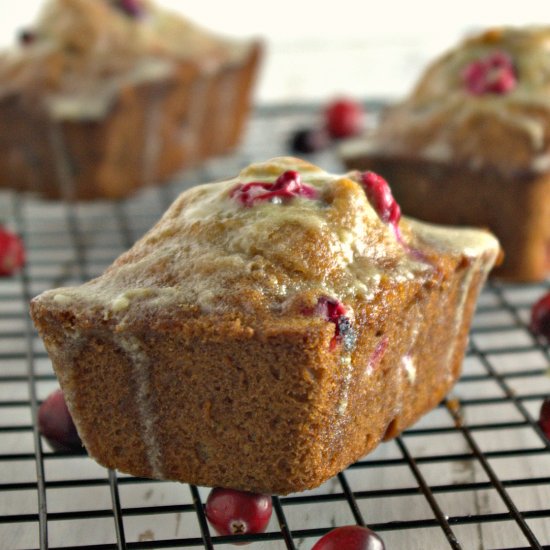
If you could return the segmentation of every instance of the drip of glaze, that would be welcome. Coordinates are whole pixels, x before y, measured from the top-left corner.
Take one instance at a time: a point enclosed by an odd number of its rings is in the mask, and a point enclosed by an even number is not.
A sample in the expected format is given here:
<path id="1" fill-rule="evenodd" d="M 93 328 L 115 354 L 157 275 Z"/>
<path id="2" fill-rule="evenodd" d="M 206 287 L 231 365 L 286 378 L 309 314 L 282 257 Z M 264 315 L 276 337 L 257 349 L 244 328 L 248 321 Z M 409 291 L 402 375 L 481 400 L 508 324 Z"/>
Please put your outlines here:
<path id="1" fill-rule="evenodd" d="M 117 343 L 126 354 L 132 365 L 134 377 L 135 385 L 137 389 L 136 401 L 138 409 L 139 419 L 142 426 L 142 439 L 144 443 L 152 477 L 158 479 L 163 479 L 162 461 L 156 436 L 155 423 L 156 416 L 151 403 L 151 384 L 150 380 L 151 362 L 148 356 L 143 349 L 142 343 L 137 337 L 130 335 L 118 336 Z"/>

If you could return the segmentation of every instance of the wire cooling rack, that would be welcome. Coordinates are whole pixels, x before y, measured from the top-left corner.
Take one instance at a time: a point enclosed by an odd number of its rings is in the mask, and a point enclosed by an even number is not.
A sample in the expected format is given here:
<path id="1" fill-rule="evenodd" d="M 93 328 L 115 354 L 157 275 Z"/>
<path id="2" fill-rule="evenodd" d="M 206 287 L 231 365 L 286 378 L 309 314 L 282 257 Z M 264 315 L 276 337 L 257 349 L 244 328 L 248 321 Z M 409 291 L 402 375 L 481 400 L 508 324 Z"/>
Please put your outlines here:
<path id="1" fill-rule="evenodd" d="M 47 202 L 9 192 L 0 192 L 0 218 L 24 237 L 28 254 L 27 268 L 14 277 L 0 279 L 0 548 L 9 550 L 44 549 L 82 549 L 231 548 L 232 537 L 217 537 L 208 525 L 202 508 L 209 489 L 169 482 L 140 479 L 105 470 L 86 456 L 51 452 L 35 429 L 37 406 L 57 385 L 47 356 L 29 318 L 26 307 L 30 298 L 49 287 L 77 284 L 98 274 L 150 227 L 179 192 L 192 184 L 230 176 L 251 162 L 286 153 L 288 136 L 296 127 L 315 124 L 315 109 L 295 107 L 262 108 L 253 115 L 243 147 L 231 157 L 209 162 L 204 168 L 185 173 L 164 187 L 149 189 L 125 201 L 82 204 Z M 445 402 L 396 439 L 385 444 L 316 490 L 274 499 L 274 514 L 265 534 L 244 537 L 254 549 L 310 549 L 316 540 L 335 526 L 356 523 L 369 525 L 384 539 L 387 549 L 505 549 L 550 548 L 550 446 L 536 424 L 541 399 L 550 394 L 550 349 L 528 332 L 527 323 L 531 304 L 550 287 L 550 282 L 533 285 L 488 284 L 481 296 L 460 381 Z M 312 160 L 330 171 L 342 171 L 333 150 L 312 156 Z"/>

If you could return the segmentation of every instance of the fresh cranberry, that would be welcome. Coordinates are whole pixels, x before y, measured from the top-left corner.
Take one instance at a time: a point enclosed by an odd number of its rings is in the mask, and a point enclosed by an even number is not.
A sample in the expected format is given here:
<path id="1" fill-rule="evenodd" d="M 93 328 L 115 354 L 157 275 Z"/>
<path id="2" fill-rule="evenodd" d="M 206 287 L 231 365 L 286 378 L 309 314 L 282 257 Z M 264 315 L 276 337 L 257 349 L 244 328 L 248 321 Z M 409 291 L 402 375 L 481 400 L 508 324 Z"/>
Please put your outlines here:
<path id="1" fill-rule="evenodd" d="M 142 14 L 143 16 L 144 8 L 141 0 L 118 0 L 117 3 L 118 7 L 128 15 L 132 17 L 140 17 Z"/>
<path id="2" fill-rule="evenodd" d="M 348 351 L 352 350 L 356 341 L 356 334 L 349 317 L 346 308 L 339 300 L 323 296 L 318 299 L 317 305 L 313 313 L 321 316 L 327 321 L 335 324 L 335 334 L 330 343 L 330 349 L 333 350 L 339 342 L 343 342 L 344 348 Z"/>
<path id="3" fill-rule="evenodd" d="M 208 496 L 205 508 L 205 512 L 209 521 L 219 535 L 235 535 L 252 534 L 264 532 L 269 522 L 272 512 L 272 500 L 269 495 L 252 493 L 230 489 L 213 488 Z"/>
<path id="4" fill-rule="evenodd" d="M 550 291 L 544 295 L 532 306 L 531 315 L 530 327 L 533 333 L 543 337 L 550 342 Z"/>
<path id="5" fill-rule="evenodd" d="M 383 222 L 391 225 L 394 229 L 395 233 L 399 236 L 398 224 L 401 217 L 401 210 L 398 204 L 393 197 L 390 186 L 385 179 L 371 171 L 368 171 L 361 174 L 361 182 L 369 201 Z"/>
<path id="6" fill-rule="evenodd" d="M 489 93 L 496 94 L 506 94 L 513 90 L 517 84 L 517 77 L 512 58 L 505 52 L 498 51 L 492 53 L 485 57 L 469 64 L 465 69 L 463 73 L 463 80 L 467 90 L 474 95 L 481 95 Z"/>
<path id="7" fill-rule="evenodd" d="M 326 127 L 331 137 L 336 138 L 340 138 L 351 137 L 360 133 L 363 127 L 364 112 L 362 107 L 357 101 L 346 98 L 342 98 L 332 101 L 327 107 L 324 112 Z"/>
<path id="8" fill-rule="evenodd" d="M 327 148 L 330 142 L 330 137 L 327 131 L 323 128 L 304 128 L 296 131 L 292 136 L 289 144 L 291 151 L 295 152 L 308 154 L 317 152 Z"/>
<path id="9" fill-rule="evenodd" d="M 299 196 L 311 199 L 317 198 L 317 189 L 302 182 L 300 174 L 292 169 L 281 174 L 274 183 L 260 182 L 251 182 L 244 184 L 239 184 L 231 191 L 230 196 L 238 201 L 245 206 L 249 207 L 253 206 L 256 202 L 270 200 L 274 201 L 279 200 L 284 201 Z"/>
<path id="10" fill-rule="evenodd" d="M 38 427 L 40 432 L 54 451 L 77 451 L 84 452 L 83 446 L 65 401 L 62 391 L 58 389 L 48 396 L 48 398 L 40 405 L 38 413 Z"/>
<path id="11" fill-rule="evenodd" d="M 385 545 L 379 536 L 373 531 L 366 527 L 354 526 L 345 526 L 334 529 L 325 535 L 315 543 L 311 550 L 385 550 Z"/>
<path id="12" fill-rule="evenodd" d="M 23 242 L 20 237 L 0 226 L 0 276 L 7 276 L 11 275 L 20 269 L 25 264 L 25 252 Z"/>
<path id="13" fill-rule="evenodd" d="M 548 439 L 550 439 L 550 398 L 546 398 L 543 402 L 540 409 L 539 420 L 538 422 L 540 427 Z"/>

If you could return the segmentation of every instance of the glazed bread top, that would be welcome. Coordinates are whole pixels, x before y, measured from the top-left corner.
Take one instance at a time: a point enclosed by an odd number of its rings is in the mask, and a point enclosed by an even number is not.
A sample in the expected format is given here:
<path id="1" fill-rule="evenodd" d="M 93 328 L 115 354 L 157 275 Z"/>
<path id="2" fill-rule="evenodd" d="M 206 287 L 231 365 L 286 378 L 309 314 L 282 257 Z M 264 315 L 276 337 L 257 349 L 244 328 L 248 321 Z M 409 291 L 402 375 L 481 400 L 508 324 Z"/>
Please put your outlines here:
<path id="1" fill-rule="evenodd" d="M 178 63 L 188 61 L 193 63 L 197 70 L 214 70 L 219 64 L 241 60 L 250 47 L 250 43 L 234 41 L 216 35 L 190 22 L 178 14 L 159 7 L 149 0 L 48 0 L 37 22 L 22 35 L 18 46 L 0 56 L 0 98 L 14 94 L 47 96 L 49 109 L 60 117 L 103 115 L 116 91 L 126 84 L 154 80 L 165 77 L 173 72 Z"/>
<path id="2" fill-rule="evenodd" d="M 408 98 L 388 110 L 368 148 L 376 153 L 416 157 L 445 162 L 467 163 L 474 168 L 489 167 L 505 174 L 541 172 L 550 170 L 550 27 L 529 27 L 525 28 L 495 28 L 467 39 L 435 61 L 428 68 Z M 359 151 L 362 145 L 356 144 L 355 151 Z"/>
<path id="3" fill-rule="evenodd" d="M 81 319 L 93 319 L 118 326 L 177 322 L 200 316 L 243 320 L 257 326 L 294 318 L 305 319 L 324 300 L 342 304 L 349 318 L 354 318 L 354 309 L 365 311 L 365 304 L 384 309 L 388 298 L 406 301 L 408 289 L 440 281 L 446 261 L 476 263 L 479 271 L 489 271 L 499 254 L 499 243 L 490 233 L 481 230 L 440 228 L 404 218 L 387 221 L 369 202 L 359 174 L 332 175 L 298 159 L 284 157 L 247 167 L 235 179 L 197 186 L 182 193 L 155 226 L 98 278 L 78 287 L 49 290 L 34 300 L 49 311 L 67 311 Z"/>

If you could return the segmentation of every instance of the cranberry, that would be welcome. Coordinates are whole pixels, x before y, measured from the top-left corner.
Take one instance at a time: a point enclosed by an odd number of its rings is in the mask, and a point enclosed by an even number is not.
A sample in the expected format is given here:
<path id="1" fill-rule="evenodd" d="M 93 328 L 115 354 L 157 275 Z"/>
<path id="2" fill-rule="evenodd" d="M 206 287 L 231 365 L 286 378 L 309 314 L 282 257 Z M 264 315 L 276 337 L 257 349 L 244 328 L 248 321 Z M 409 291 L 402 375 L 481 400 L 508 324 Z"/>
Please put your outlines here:
<path id="1" fill-rule="evenodd" d="M 384 178 L 373 172 L 368 171 L 361 174 L 361 182 L 369 201 L 382 221 L 391 225 L 394 229 L 395 233 L 399 236 L 398 224 L 401 216 L 401 210 L 398 204 L 395 200 L 393 196 L 389 185 Z"/>
<path id="2" fill-rule="evenodd" d="M 83 446 L 65 401 L 62 391 L 58 389 L 48 396 L 48 398 L 40 405 L 38 413 L 38 427 L 40 432 L 54 451 L 77 451 L 84 452 Z"/>
<path id="3" fill-rule="evenodd" d="M 496 94 L 505 94 L 513 90 L 517 84 L 517 77 L 513 62 L 510 56 L 504 52 L 496 51 L 483 58 L 475 61 L 469 64 L 465 69 L 463 73 L 463 80 L 466 88 L 472 95 L 481 95 L 489 93 Z"/>
<path id="4" fill-rule="evenodd" d="M 317 541 L 311 550 L 385 550 L 385 545 L 379 536 L 373 531 L 366 527 L 354 526 L 345 526 L 334 529 Z"/>
<path id="5" fill-rule="evenodd" d="M 255 202 L 270 200 L 288 200 L 294 197 L 303 197 L 313 199 L 317 198 L 317 191 L 315 188 L 303 183 L 300 174 L 295 171 L 289 170 L 281 174 L 274 183 L 260 182 L 251 182 L 244 184 L 239 184 L 230 192 L 230 196 L 240 202 L 245 206 L 249 207 L 253 206 Z"/>
<path id="6" fill-rule="evenodd" d="M 0 226 L 0 276 L 7 276 L 11 275 L 20 269 L 25 264 L 25 252 L 23 242 L 20 237 Z"/>
<path id="7" fill-rule="evenodd" d="M 533 306 L 531 312 L 531 316 L 530 327 L 532 332 L 543 337 L 550 342 L 550 291 L 548 293 L 542 296 Z"/>
<path id="8" fill-rule="evenodd" d="M 27 46 L 35 42 L 36 38 L 36 34 L 34 32 L 27 29 L 24 29 L 19 32 L 18 37 L 19 43 L 25 46 Z"/>
<path id="9" fill-rule="evenodd" d="M 142 14 L 143 16 L 144 8 L 141 0 L 118 0 L 117 3 L 118 7 L 128 15 L 132 17 L 140 17 Z"/>
<path id="10" fill-rule="evenodd" d="M 290 148 L 293 152 L 304 153 L 308 154 L 317 152 L 327 148 L 330 142 L 330 137 L 327 131 L 322 128 L 305 128 L 296 131 L 292 136 L 290 142 Z"/>
<path id="11" fill-rule="evenodd" d="M 538 423 L 540 427 L 548 439 L 550 439 L 550 398 L 546 398 L 543 402 L 541 406 Z"/>
<path id="12" fill-rule="evenodd" d="M 219 535 L 231 535 L 252 534 L 264 532 L 269 522 L 272 512 L 272 501 L 270 495 L 252 493 L 230 489 L 213 488 L 208 497 L 205 508 L 205 512 L 209 521 Z"/>
<path id="13" fill-rule="evenodd" d="M 324 116 L 325 116 L 326 127 L 331 137 L 336 138 L 341 138 L 350 137 L 359 134 L 363 127 L 364 112 L 362 107 L 357 101 L 346 98 L 342 98 L 334 100 L 330 103 L 325 110 Z"/>
<path id="14" fill-rule="evenodd" d="M 314 313 L 320 315 L 328 321 L 335 324 L 335 335 L 332 339 L 330 345 L 330 349 L 333 350 L 339 342 L 343 342 L 346 351 L 351 351 L 356 343 L 356 334 L 349 317 L 346 308 L 339 300 L 323 296 L 318 299 Z"/>

